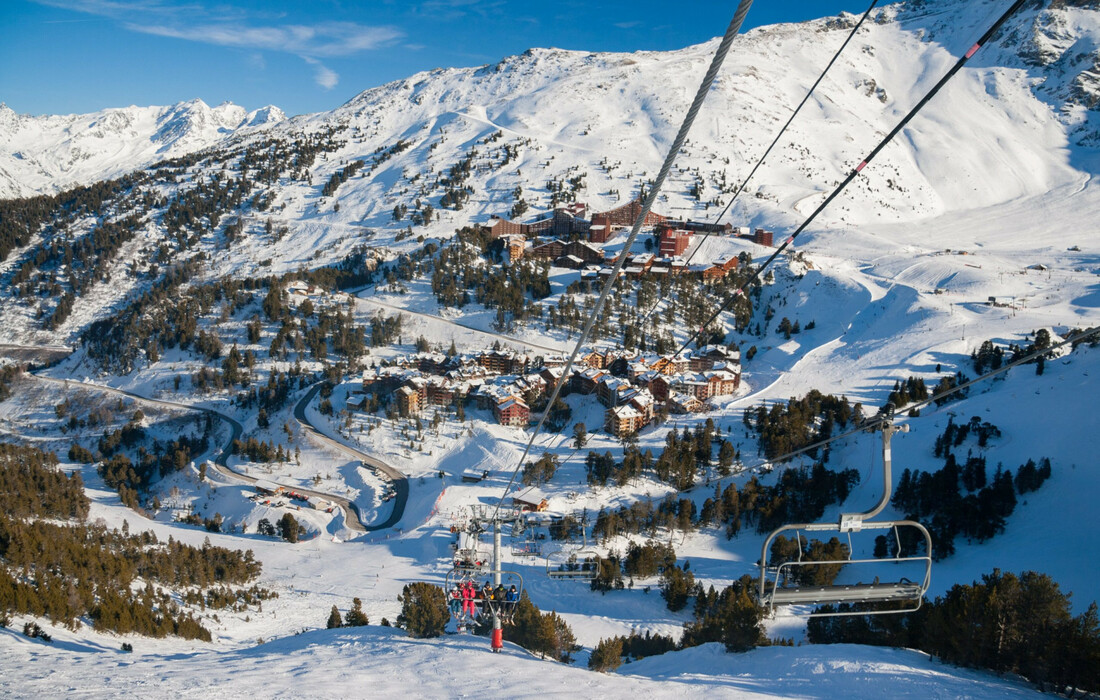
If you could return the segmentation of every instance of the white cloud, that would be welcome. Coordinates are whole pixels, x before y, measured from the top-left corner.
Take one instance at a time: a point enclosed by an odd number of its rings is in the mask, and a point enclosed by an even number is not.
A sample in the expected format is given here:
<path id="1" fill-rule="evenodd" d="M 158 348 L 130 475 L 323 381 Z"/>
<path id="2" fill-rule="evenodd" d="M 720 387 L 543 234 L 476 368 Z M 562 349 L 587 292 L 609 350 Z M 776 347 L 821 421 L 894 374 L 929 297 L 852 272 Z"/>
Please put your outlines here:
<path id="1" fill-rule="evenodd" d="M 318 60 L 308 56 L 302 56 L 303 60 L 315 67 L 315 82 L 324 89 L 330 90 L 338 84 L 339 78 L 338 74 L 325 66 Z"/>
<path id="2" fill-rule="evenodd" d="M 233 48 L 274 51 L 317 57 L 345 56 L 386 46 L 404 38 L 405 32 L 391 26 L 373 26 L 350 22 L 327 21 L 310 24 L 280 24 L 256 21 L 257 15 L 229 6 L 218 6 L 212 10 L 197 4 L 168 5 L 160 0 L 35 0 L 42 4 L 115 19 L 130 31 Z"/>
<path id="3" fill-rule="evenodd" d="M 238 23 L 221 23 L 186 26 L 154 25 L 127 22 L 126 27 L 131 30 L 154 35 L 236 48 L 271 50 L 313 56 L 344 56 L 381 47 L 402 38 L 404 33 L 392 27 L 375 27 L 346 22 L 329 22 L 312 25 L 252 26 Z"/>

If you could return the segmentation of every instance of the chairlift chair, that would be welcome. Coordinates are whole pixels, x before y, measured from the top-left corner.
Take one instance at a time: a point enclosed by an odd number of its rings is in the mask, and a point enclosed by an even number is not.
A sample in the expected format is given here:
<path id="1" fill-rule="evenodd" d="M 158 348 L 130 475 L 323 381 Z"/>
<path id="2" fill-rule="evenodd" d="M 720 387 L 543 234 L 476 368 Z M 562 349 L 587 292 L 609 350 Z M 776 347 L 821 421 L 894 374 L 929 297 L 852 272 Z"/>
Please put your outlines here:
<path id="1" fill-rule="evenodd" d="M 463 571 L 473 574 L 488 572 L 491 568 L 491 558 L 487 552 L 483 550 L 480 544 L 480 529 L 471 528 L 467 530 L 460 530 L 456 533 L 457 541 L 454 556 L 454 570 Z"/>
<path id="2" fill-rule="evenodd" d="M 515 557 L 537 557 L 541 556 L 541 543 L 529 535 L 520 540 L 514 540 L 511 544 L 511 554 Z"/>
<path id="3" fill-rule="evenodd" d="M 588 581 L 595 579 L 599 571 L 601 557 L 595 549 L 588 547 L 586 537 L 580 546 L 575 548 L 564 547 L 547 555 L 546 560 L 547 575 L 553 579 L 572 579 Z M 582 526 L 582 537 L 584 531 Z"/>
<path id="4" fill-rule="evenodd" d="M 453 568 L 445 577 L 445 588 L 451 613 L 460 629 L 473 623 L 487 612 L 494 612 L 505 622 L 511 622 L 516 606 L 524 591 L 524 582 L 521 573 L 508 570 L 495 570 L 490 566 L 482 570 L 476 570 L 458 567 Z M 476 591 L 480 591 L 486 577 L 495 578 L 495 574 L 500 574 L 501 582 L 507 592 L 513 584 L 517 589 L 514 601 L 476 598 L 474 604 L 478 611 L 472 617 L 463 606 L 458 612 L 452 602 L 452 591 L 468 582 L 474 583 Z"/>
<path id="5" fill-rule="evenodd" d="M 907 432 L 908 426 L 893 427 L 891 405 L 882 420 L 884 486 L 883 495 L 875 506 L 863 513 L 842 513 L 837 523 L 814 523 L 786 525 L 772 532 L 764 541 L 761 554 L 758 599 L 771 615 L 780 606 L 807 604 L 820 606 L 859 603 L 901 603 L 896 609 L 810 613 L 810 617 L 905 613 L 919 609 L 930 584 L 932 543 L 928 530 L 918 522 L 907 520 L 874 521 L 870 519 L 879 514 L 889 502 L 892 488 L 890 441 L 893 431 Z M 789 581 L 799 579 L 798 572 L 807 566 L 850 565 L 876 565 L 879 572 L 871 583 L 823 585 L 790 585 Z M 847 557 L 825 561 L 807 561 L 802 558 L 802 531 L 839 533 L 847 538 Z M 884 530 L 892 532 L 896 543 L 895 555 L 887 558 L 852 558 L 851 533 L 863 530 Z M 794 532 L 799 552 L 797 560 L 769 566 L 768 557 L 772 542 L 784 532 Z M 889 581 L 879 581 L 884 564 L 908 565 L 917 580 L 902 577 Z M 901 532 L 906 528 L 913 530 L 923 539 L 924 553 L 904 553 Z"/>

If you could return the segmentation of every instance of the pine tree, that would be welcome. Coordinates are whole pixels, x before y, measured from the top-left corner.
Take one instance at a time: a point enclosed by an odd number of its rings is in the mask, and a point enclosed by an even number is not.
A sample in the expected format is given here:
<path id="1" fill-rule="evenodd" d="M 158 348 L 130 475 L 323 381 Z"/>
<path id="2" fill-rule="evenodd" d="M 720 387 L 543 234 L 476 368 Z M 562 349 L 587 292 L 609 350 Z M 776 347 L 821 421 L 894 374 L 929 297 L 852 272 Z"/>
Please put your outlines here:
<path id="1" fill-rule="evenodd" d="M 350 627 L 365 626 L 369 624 L 368 616 L 363 612 L 361 600 L 357 597 L 353 599 L 352 607 L 345 617 L 344 627 Z"/>
<path id="2" fill-rule="evenodd" d="M 402 605 L 401 612 L 397 619 L 397 625 L 405 629 L 410 636 L 418 638 L 430 638 L 442 635 L 450 617 L 445 592 L 438 586 L 423 582 L 415 582 L 404 586 L 399 598 Z"/>
<path id="3" fill-rule="evenodd" d="M 331 609 L 329 617 L 326 626 L 327 629 L 333 629 L 343 627 L 344 623 L 340 613 L 337 607 L 334 604 Z"/>
<path id="4" fill-rule="evenodd" d="M 607 672 L 616 670 L 622 664 L 623 644 L 623 638 L 617 636 L 609 639 L 601 639 L 594 649 L 588 663 L 588 668 L 595 671 Z"/>

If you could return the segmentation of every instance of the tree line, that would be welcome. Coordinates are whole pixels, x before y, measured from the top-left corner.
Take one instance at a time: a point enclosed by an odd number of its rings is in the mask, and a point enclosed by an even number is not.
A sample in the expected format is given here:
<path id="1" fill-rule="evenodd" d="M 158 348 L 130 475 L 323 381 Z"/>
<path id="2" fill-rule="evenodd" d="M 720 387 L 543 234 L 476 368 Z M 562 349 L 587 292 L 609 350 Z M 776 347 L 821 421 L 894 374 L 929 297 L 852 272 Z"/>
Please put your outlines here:
<path id="1" fill-rule="evenodd" d="M 56 456 L 36 449 L 5 444 L 0 446 L 0 497 L 7 505 L 0 517 L 0 616 L 5 622 L 12 613 L 46 618 L 75 630 L 83 617 L 91 620 L 95 629 L 160 637 L 168 635 L 210 641 L 210 633 L 163 586 L 201 592 L 203 588 L 217 587 L 218 592 L 203 599 L 216 600 L 232 596 L 242 600 L 260 600 L 274 595 L 257 587 L 240 596 L 226 591 L 227 586 L 246 583 L 259 575 L 261 566 L 251 553 L 205 545 L 201 548 L 184 545 L 171 539 L 162 544 L 152 532 L 130 535 L 125 524 L 122 532 L 84 523 L 89 504 L 78 474 L 68 477 L 56 470 Z M 133 583 L 140 578 L 146 586 L 135 590 Z"/>
<path id="2" fill-rule="evenodd" d="M 811 618 L 806 631 L 811 644 L 851 643 L 919 649 L 951 664 L 1021 675 L 1045 690 L 1073 695 L 1078 692 L 1100 692 L 1100 618 L 1095 601 L 1082 614 L 1072 615 L 1069 597 L 1050 576 L 1032 571 L 1015 574 L 996 569 L 971 584 L 955 584 L 945 595 L 924 603 L 918 611 L 905 615 L 893 615 Z M 858 611 L 864 607 L 843 605 L 838 608 L 827 607 L 821 611 Z"/>
<path id="3" fill-rule="evenodd" d="M 1004 531 L 1007 518 L 1014 512 L 1018 496 L 1036 490 L 1052 475 L 1050 460 L 1044 457 L 1038 463 L 1030 459 L 1014 472 L 998 464 L 993 475 L 989 477 L 985 457 L 970 451 L 961 464 L 950 449 L 960 446 L 970 433 L 978 434 L 979 445 L 984 446 L 991 437 L 1001 433 L 996 427 L 975 417 L 969 422 L 960 426 L 949 420 L 944 432 L 936 441 L 936 455 L 945 457 L 944 467 L 934 472 L 905 469 L 902 473 L 891 502 L 894 506 L 907 514 L 907 518 L 927 522 L 933 541 L 933 558 L 941 559 L 955 553 L 955 538 L 961 536 L 983 542 Z M 902 539 L 902 549 L 907 550 L 916 543 Z M 896 543 L 890 541 L 890 548 L 897 549 Z"/>

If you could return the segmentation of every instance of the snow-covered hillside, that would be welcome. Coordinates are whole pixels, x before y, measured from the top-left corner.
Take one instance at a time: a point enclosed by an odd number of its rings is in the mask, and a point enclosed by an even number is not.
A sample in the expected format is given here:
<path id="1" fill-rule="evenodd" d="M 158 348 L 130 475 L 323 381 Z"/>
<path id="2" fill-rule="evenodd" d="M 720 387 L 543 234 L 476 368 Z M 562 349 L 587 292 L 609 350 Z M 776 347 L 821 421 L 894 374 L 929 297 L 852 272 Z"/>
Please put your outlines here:
<path id="1" fill-rule="evenodd" d="M 224 698 L 292 697 L 429 697 L 554 698 L 575 696 L 580 687 L 586 694 L 606 698 L 637 697 L 657 698 L 710 697 L 755 699 L 774 698 L 877 698 L 885 692 L 892 698 L 968 697 L 977 700 L 1040 698 L 1044 696 L 1016 682 L 941 665 L 916 652 L 845 645 L 797 649 L 771 648 L 731 657 L 715 643 L 673 656 L 651 658 L 630 664 L 620 675 L 602 675 L 538 660 L 510 643 L 500 655 L 487 656 L 484 639 L 461 637 L 442 641 L 409 639 L 399 630 L 363 627 L 356 631 L 316 631 L 226 653 L 199 649 L 178 651 L 167 658 L 159 652 L 124 654 L 96 642 L 59 634 L 56 652 L 14 641 L 10 632 L 0 631 L 0 648 L 5 649 L 14 671 L 0 679 L 0 688 L 10 698 L 35 698 L 65 688 L 68 693 L 92 697 L 176 698 L 183 695 L 213 692 Z"/>
<path id="2" fill-rule="evenodd" d="M 96 519 L 200 546 L 208 533 L 173 522 L 173 511 L 224 515 L 226 532 L 208 535 L 217 545 L 254 549 L 265 568 L 260 582 L 280 593 L 256 612 L 202 616 L 216 636 L 212 646 L 51 628 L 52 648 L 0 629 L 0 647 L 16 668 L 0 674 L 0 689 L 12 696 L 55 694 L 174 696 L 218 686 L 230 696 L 395 694 L 520 696 L 597 695 L 776 697 L 1024 697 L 1032 691 L 1014 681 L 943 666 L 916 652 L 843 646 L 762 649 L 730 656 L 713 644 L 634 662 L 609 677 L 533 659 L 514 645 L 492 658 L 481 639 L 412 640 L 393 629 L 320 630 L 330 607 L 360 596 L 373 624 L 396 617 L 401 586 L 421 579 L 442 585 L 451 565 L 452 518 L 473 503 L 497 503 L 531 433 L 497 424 L 485 407 L 405 419 L 395 414 L 339 411 L 361 386 L 357 371 L 337 382 L 327 416 L 317 399 L 297 413 L 294 406 L 331 365 L 303 342 L 320 313 L 336 313 L 369 328 L 373 319 L 405 312 L 399 332 L 358 359 L 371 364 L 413 353 L 416 340 L 473 354 L 497 342 L 543 355 L 572 348 L 576 330 L 538 317 L 501 332 L 494 308 L 478 303 L 446 306 L 432 290 L 433 256 L 462 227 L 527 207 L 517 218 L 530 222 L 560 201 L 584 202 L 596 213 L 629 202 L 654 176 L 718 40 L 678 51 L 608 54 L 538 48 L 480 68 L 435 70 L 365 91 L 330 112 L 286 118 L 277 108 L 208 107 L 200 101 L 64 117 L 26 117 L 0 106 L 0 197 L 56 191 L 141 169 L 128 199 L 107 199 L 102 211 L 45 223 L 0 262 L 0 343 L 74 345 L 77 352 L 47 373 L 179 403 L 215 407 L 243 425 L 245 435 L 301 451 L 301 458 L 265 465 L 234 454 L 228 466 L 254 477 L 346 495 L 370 521 L 390 512 L 379 474 L 306 431 L 299 419 L 408 475 L 409 501 L 396 527 L 366 534 L 350 530 L 341 512 L 297 511 L 309 536 L 293 545 L 256 534 L 257 523 L 297 507 L 251 501 L 252 486 L 189 465 L 158 484 L 173 502 L 149 519 L 129 511 L 90 465 L 64 464 L 84 474 Z M 895 381 L 975 372 L 969 356 L 984 342 L 1025 345 L 1040 328 L 1059 338 L 1100 318 L 1100 14 L 1093 0 L 1063 0 L 1022 10 L 899 136 L 771 269 L 747 328 L 720 318 L 742 352 L 744 381 L 736 394 L 716 398 L 704 414 L 680 415 L 640 431 L 639 448 L 661 452 L 670 429 L 695 429 L 708 419 L 742 451 L 743 471 L 721 480 L 706 466 L 695 489 L 681 492 L 649 475 L 618 486 L 588 487 L 583 451 L 573 449 L 571 427 L 540 437 L 531 456 L 553 451 L 563 463 L 545 489 L 551 511 L 587 515 L 673 494 L 701 507 L 718 484 L 778 481 L 743 421 L 747 410 L 818 390 L 875 408 L 885 404 Z M 894 441 L 895 472 L 940 468 L 932 447 L 947 425 L 979 418 L 1003 429 L 1003 438 L 959 445 L 1008 470 L 1047 456 L 1054 467 L 1049 483 L 1020 500 L 1001 533 L 986 543 L 959 537 L 956 554 L 934 564 L 931 596 L 994 570 L 1046 572 L 1073 596 L 1074 613 L 1100 597 L 1091 562 L 1100 560 L 1094 513 L 1100 435 L 1092 418 L 1100 351 L 1084 346 L 978 386 L 962 401 L 925 408 Z M 735 226 L 763 226 L 784 238 L 1004 11 L 1003 1 L 914 0 L 880 8 L 857 36 L 726 219 Z M 703 222 L 716 215 L 856 21 L 848 16 L 760 28 L 739 37 L 654 210 Z M 576 630 L 582 664 L 600 639 L 636 630 L 679 636 L 692 611 L 669 612 L 650 579 L 604 595 L 546 576 L 546 561 L 508 557 L 537 606 L 559 613 Z M 104 424 L 72 426 L 77 417 L 116 406 L 118 428 L 135 408 L 100 390 L 27 380 L 0 409 L 3 436 L 64 453 L 74 441 L 94 449 Z M 763 535 L 748 527 L 731 540 L 720 527 L 661 531 L 702 584 L 719 588 L 755 570 Z M 215 337 L 249 357 L 242 395 L 282 373 L 287 397 L 261 419 L 254 402 L 239 400 L 237 384 L 198 387 L 204 370 L 221 371 L 225 354 L 153 341 L 149 327 L 174 323 Z M 337 296 L 306 289 L 287 297 L 288 316 L 267 312 L 267 278 L 345 261 L 394 263 L 369 283 Z M 123 370 L 91 352 L 87 329 L 145 295 L 186 264 L 194 277 L 149 303 L 126 332 L 144 333 Z M 829 468 L 859 470 L 845 512 L 872 504 L 882 491 L 878 437 L 858 434 L 834 446 Z M 588 450 L 623 454 L 624 442 L 602 430 L 605 409 L 591 396 L 568 395 L 572 419 L 589 425 Z M 717 235 L 690 249 L 704 262 L 745 254 L 758 265 L 775 250 L 740 238 Z M 581 270 L 554 267 L 542 308 L 585 304 Z M 135 222 L 101 259 L 59 253 L 129 215 Z M 768 634 L 804 640 L 804 623 L 780 614 Z M 677 343 L 688 333 L 665 298 L 658 314 Z M 184 422 L 172 423 L 150 414 L 150 437 L 165 443 Z M 207 306 L 189 305 L 192 289 L 224 280 L 239 284 L 207 293 Z M 475 485 L 461 479 L 473 467 L 489 476 Z M 48 322 L 67 294 L 72 312 Z M 795 334 L 779 331 L 780 318 L 802 324 Z M 622 250 L 622 234 L 605 244 L 608 254 Z M 120 641 L 134 641 L 134 655 L 116 653 Z M 192 315 L 165 322 L 176 305 Z M 625 534 L 598 546 L 625 548 Z M 402 278 L 393 269 L 425 267 Z"/>

